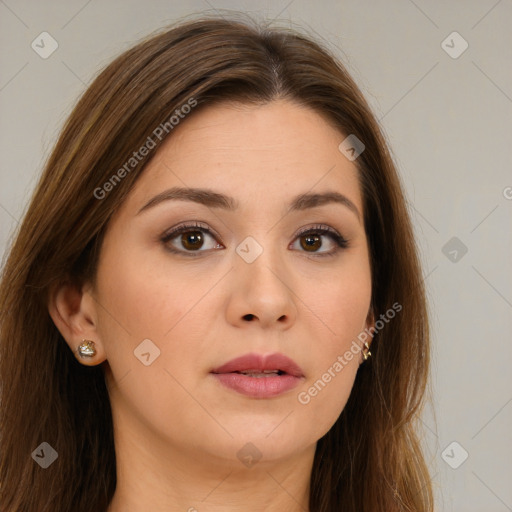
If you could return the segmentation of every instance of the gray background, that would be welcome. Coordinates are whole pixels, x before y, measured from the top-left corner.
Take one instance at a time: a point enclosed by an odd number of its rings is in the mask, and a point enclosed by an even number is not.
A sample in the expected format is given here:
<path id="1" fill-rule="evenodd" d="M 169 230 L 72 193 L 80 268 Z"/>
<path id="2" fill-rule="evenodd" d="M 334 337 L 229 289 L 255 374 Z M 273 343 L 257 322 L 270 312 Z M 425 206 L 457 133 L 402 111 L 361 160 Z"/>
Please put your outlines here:
<path id="1" fill-rule="evenodd" d="M 205 0 L 173 2 L 161 0 L 53 1 L 0 0 L 0 157 L 0 251 L 4 252 L 23 212 L 36 180 L 69 110 L 99 68 L 140 38 L 166 24 L 196 12 L 235 8 L 268 19 L 278 18 L 281 24 L 303 27 L 312 35 L 321 39 L 342 58 L 373 107 L 388 138 L 405 185 L 421 251 L 432 316 L 433 344 L 432 386 L 433 404 L 423 415 L 425 447 L 433 477 L 438 511 L 493 512 L 512 511 L 512 442 L 511 327 L 512 293 L 511 257 L 512 181 L 511 164 L 512 64 L 512 2 L 508 0 L 456 1 L 394 0 L 385 2 L 281 0 L 272 2 Z M 30 46 L 43 30 L 48 32 L 60 45 L 52 55 L 44 60 Z M 456 30 L 470 46 L 457 59 L 447 54 L 463 50 L 463 41 L 448 35 Z M 464 450 L 470 455 L 464 462 Z"/>

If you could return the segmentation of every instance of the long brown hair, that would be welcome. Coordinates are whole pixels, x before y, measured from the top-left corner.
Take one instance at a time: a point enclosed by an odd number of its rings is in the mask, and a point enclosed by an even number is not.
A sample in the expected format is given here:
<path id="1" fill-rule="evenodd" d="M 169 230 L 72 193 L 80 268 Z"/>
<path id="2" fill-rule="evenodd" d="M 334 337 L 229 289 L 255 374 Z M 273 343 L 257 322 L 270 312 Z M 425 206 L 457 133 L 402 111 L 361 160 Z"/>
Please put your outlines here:
<path id="1" fill-rule="evenodd" d="M 418 418 L 427 388 L 430 353 L 427 309 L 419 261 L 401 185 L 381 131 L 360 91 L 341 63 L 321 45 L 293 30 L 265 28 L 251 21 L 205 17 L 185 22 L 151 36 L 119 56 L 99 74 L 74 108 L 47 163 L 6 260 L 0 285 L 0 362 L 1 406 L 0 431 L 0 510 L 7 512 L 86 512 L 106 510 L 116 487 L 116 468 L 110 405 L 102 368 L 80 365 L 50 318 L 47 301 L 52 287 L 66 280 L 81 283 L 93 279 L 106 226 L 156 150 L 152 150 L 118 180 L 111 179 L 137 149 L 141 148 L 161 125 L 193 98 L 198 106 L 227 101 L 262 104 L 284 97 L 323 115 L 346 136 L 350 134 L 364 142 L 365 149 L 356 160 L 363 197 L 365 227 L 369 245 L 372 276 L 372 309 L 377 317 L 399 303 L 404 309 L 373 337 L 372 357 L 359 368 L 348 403 L 330 431 L 318 441 L 311 478 L 310 512 L 355 512 L 432 511 L 432 488 L 418 437 Z M 31 454 L 44 441 L 57 451 L 58 459 L 46 470 L 35 463 Z M 173 135 L 170 123 L 161 136 Z"/>

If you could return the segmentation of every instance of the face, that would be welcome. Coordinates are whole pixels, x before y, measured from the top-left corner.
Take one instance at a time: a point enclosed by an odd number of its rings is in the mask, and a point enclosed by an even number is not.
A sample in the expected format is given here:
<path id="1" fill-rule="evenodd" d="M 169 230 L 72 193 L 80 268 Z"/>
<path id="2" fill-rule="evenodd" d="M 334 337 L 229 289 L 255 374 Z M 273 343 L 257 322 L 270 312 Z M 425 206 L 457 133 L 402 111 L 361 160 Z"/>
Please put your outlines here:
<path id="1" fill-rule="evenodd" d="M 367 324 L 371 295 L 370 265 L 363 221 L 362 199 L 356 167 L 337 148 L 345 137 L 315 112 L 287 101 L 276 101 L 264 106 L 210 106 L 189 116 L 161 146 L 110 223 L 102 246 L 95 290 L 96 328 L 107 358 L 105 369 L 115 422 L 140 436 L 175 450 L 235 461 L 251 442 L 262 455 L 262 461 L 288 457 L 310 447 L 330 429 L 342 411 L 351 391 L 362 354 L 347 356 Z M 212 372 L 230 361 L 248 354 L 264 357 L 281 353 L 298 365 L 296 377 L 283 360 L 267 358 L 267 366 L 287 373 L 268 377 Z M 244 370 L 264 370 L 257 361 L 246 362 Z M 305 194 L 332 194 L 308 200 Z M 205 190 L 192 195 L 192 188 Z"/>

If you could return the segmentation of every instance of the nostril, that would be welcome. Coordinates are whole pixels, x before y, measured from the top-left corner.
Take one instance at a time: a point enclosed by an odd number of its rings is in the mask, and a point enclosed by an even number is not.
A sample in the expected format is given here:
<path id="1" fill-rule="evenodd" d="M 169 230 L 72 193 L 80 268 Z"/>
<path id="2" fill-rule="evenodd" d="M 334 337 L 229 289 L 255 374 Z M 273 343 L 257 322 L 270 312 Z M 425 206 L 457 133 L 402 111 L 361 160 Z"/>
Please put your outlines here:
<path id="1" fill-rule="evenodd" d="M 246 314 L 248 315 L 244 315 L 244 319 L 246 320 L 250 320 L 249 321 L 253 319 L 254 317 L 254 315 L 252 314 Z"/>

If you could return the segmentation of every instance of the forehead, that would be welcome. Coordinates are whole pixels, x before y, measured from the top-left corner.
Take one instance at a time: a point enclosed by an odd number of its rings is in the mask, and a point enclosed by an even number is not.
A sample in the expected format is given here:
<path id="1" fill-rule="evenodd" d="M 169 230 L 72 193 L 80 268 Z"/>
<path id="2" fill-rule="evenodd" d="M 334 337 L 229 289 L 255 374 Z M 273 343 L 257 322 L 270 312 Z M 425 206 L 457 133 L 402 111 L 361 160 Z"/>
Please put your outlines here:
<path id="1" fill-rule="evenodd" d="M 338 146 L 345 136 L 315 111 L 285 100 L 279 100 L 262 105 L 218 104 L 203 107 L 182 121 L 165 141 L 156 149 L 157 153 L 147 166 L 132 192 L 130 201 L 136 206 L 153 194 L 171 186 L 190 187 L 210 187 L 224 192 L 244 203 L 259 200 L 282 202 L 288 198 L 302 193 L 329 190 L 337 190 L 346 195 L 362 210 L 357 167 L 339 151 Z"/>

